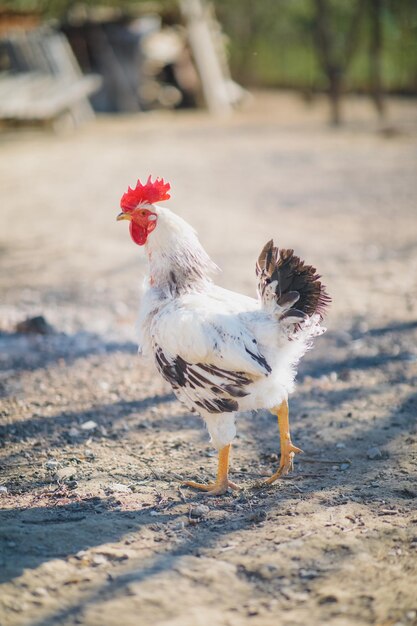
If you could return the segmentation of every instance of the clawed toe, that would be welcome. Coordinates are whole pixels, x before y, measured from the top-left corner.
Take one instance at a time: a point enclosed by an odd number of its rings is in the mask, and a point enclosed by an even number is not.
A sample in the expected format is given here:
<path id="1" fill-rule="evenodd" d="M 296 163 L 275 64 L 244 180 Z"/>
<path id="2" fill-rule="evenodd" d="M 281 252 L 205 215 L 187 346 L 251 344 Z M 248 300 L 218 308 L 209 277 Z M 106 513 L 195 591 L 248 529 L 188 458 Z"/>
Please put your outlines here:
<path id="1" fill-rule="evenodd" d="M 262 483 L 268 485 L 274 483 L 278 479 L 285 476 L 293 470 L 293 463 L 294 457 L 296 453 L 302 453 L 303 451 L 299 448 L 295 446 L 291 443 L 285 446 L 281 458 L 280 465 L 277 471 L 271 476 Z"/>
<path id="2" fill-rule="evenodd" d="M 268 485 L 272 484 L 278 479 L 287 475 L 293 468 L 293 463 L 291 458 L 291 462 L 280 465 L 279 469 L 271 476 L 263 481 L 263 485 Z"/>
<path id="3" fill-rule="evenodd" d="M 217 483 L 213 483 L 205 484 L 199 483 L 192 481 L 186 481 L 183 485 L 206 492 L 208 496 L 213 496 L 222 495 L 226 493 L 229 488 L 233 490 L 239 489 L 238 485 L 233 482 L 228 480 Z"/>

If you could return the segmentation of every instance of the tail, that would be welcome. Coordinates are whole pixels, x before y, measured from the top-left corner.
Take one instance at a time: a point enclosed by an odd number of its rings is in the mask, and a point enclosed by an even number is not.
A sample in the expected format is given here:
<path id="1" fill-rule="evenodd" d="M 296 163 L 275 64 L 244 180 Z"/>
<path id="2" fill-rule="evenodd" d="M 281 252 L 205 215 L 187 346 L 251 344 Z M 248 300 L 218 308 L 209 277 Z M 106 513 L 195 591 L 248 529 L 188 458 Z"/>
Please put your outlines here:
<path id="1" fill-rule="evenodd" d="M 307 265 L 289 249 L 277 249 L 271 240 L 264 247 L 258 259 L 256 266 L 256 272 L 258 280 L 258 292 L 265 309 L 278 316 L 278 319 L 296 331 L 302 328 L 304 322 L 311 320 L 317 325 L 323 318 L 326 308 L 330 304 L 331 300 L 314 267 Z"/>

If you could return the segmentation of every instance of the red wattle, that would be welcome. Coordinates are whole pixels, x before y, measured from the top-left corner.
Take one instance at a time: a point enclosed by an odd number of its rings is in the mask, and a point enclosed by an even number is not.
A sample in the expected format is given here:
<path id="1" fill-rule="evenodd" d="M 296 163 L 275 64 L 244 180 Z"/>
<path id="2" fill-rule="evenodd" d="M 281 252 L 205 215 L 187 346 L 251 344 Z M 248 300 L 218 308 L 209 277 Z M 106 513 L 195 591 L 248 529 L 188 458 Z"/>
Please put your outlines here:
<path id="1" fill-rule="evenodd" d="M 138 224 L 132 220 L 130 223 L 130 232 L 132 240 L 137 244 L 143 246 L 146 242 L 148 233 L 147 228 Z"/>

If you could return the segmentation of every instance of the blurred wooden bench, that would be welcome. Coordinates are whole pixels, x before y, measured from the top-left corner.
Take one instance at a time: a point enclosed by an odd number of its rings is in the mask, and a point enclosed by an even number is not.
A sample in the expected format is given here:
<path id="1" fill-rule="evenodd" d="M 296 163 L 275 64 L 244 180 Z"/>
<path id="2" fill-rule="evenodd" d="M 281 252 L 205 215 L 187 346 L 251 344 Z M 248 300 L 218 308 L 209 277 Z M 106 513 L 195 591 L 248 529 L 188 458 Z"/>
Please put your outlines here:
<path id="1" fill-rule="evenodd" d="M 0 74 L 0 119 L 9 122 L 45 122 L 58 123 L 64 119 L 74 127 L 93 118 L 94 112 L 87 97 L 101 86 L 101 78 L 96 75 L 83 75 L 81 71 L 66 37 L 60 33 L 39 29 L 28 33 L 9 35 L 0 39 L 0 57 L 6 60 L 5 69 Z"/>

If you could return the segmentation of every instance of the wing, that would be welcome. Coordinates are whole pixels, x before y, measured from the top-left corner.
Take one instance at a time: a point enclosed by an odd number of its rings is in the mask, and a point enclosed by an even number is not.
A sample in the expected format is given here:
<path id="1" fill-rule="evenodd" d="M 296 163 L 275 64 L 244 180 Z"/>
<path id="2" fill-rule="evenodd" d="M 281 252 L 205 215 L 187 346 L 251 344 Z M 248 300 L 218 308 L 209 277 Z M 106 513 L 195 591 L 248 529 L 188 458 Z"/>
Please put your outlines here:
<path id="1" fill-rule="evenodd" d="M 232 371 L 223 369 L 210 364 L 200 363 L 190 363 L 178 356 L 168 356 L 159 346 L 155 345 L 155 355 L 157 367 L 164 378 L 169 382 L 179 398 L 192 408 L 200 412 L 205 411 L 209 413 L 220 413 L 237 411 L 239 407 L 238 399 L 248 395 L 247 386 L 254 382 L 253 378 L 243 372 Z"/>
<path id="2" fill-rule="evenodd" d="M 163 349 L 164 353 L 181 357 L 189 363 L 197 363 L 210 364 L 229 371 L 241 371 L 254 376 L 264 376 L 270 373 L 271 369 L 259 347 L 257 339 L 253 331 L 257 324 L 274 323 L 259 307 L 257 301 L 247 298 L 234 300 L 233 292 L 217 289 L 214 293 L 204 294 L 200 293 L 188 294 L 170 301 L 154 317 L 151 327 L 152 342 Z"/>
<path id="3" fill-rule="evenodd" d="M 254 310 L 253 302 L 242 310 L 242 300 L 234 301 L 229 292 L 219 294 L 214 297 L 201 294 L 188 294 L 169 303 L 154 319 L 151 330 L 157 367 L 162 375 L 171 385 L 179 397 L 189 406 L 200 412 L 218 413 L 236 411 L 239 407 L 239 399 L 249 394 L 248 386 L 258 379 L 269 375 L 272 369 L 259 349 L 257 340 L 250 329 L 254 316 L 263 314 Z"/>

